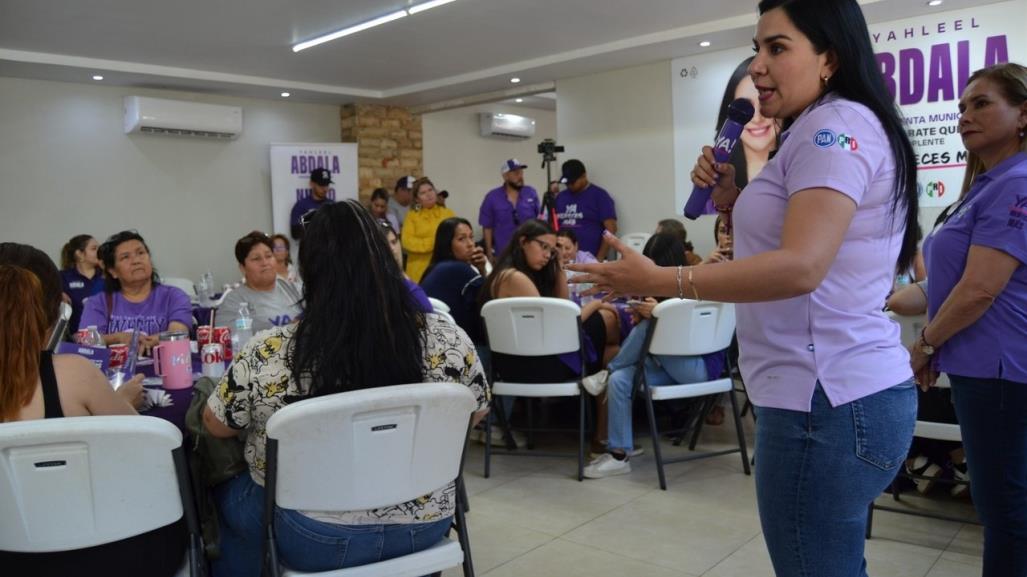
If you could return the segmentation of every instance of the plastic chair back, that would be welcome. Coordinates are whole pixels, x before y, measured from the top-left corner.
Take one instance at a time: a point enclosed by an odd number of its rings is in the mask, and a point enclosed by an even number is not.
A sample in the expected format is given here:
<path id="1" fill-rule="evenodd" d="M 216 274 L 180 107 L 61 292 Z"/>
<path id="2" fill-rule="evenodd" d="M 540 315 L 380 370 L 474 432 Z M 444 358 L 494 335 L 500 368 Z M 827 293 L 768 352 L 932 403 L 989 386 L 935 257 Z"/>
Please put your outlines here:
<path id="1" fill-rule="evenodd" d="M 652 234 L 650 233 L 638 232 L 640 233 L 628 233 L 620 237 L 620 240 L 625 244 L 637 252 L 642 253 L 645 246 L 649 239 L 651 238 Z"/>
<path id="2" fill-rule="evenodd" d="M 578 351 L 581 346 L 579 325 L 580 307 L 570 300 L 545 297 L 515 297 L 491 300 L 481 310 L 491 352 L 522 356 L 543 356 Z"/>
<path id="3" fill-rule="evenodd" d="M 22 552 L 50 552 L 84 548 L 126 539 L 167 525 L 183 517 L 182 500 L 172 451 L 182 445 L 182 434 L 173 424 L 159 418 L 138 416 L 90 416 L 0 423 L 0 508 L 4 518 L 0 526 L 0 550 Z"/>
<path id="4" fill-rule="evenodd" d="M 428 300 L 432 307 L 435 312 L 448 313 L 451 311 L 450 307 L 443 301 L 439 299 L 432 297 L 428 297 Z"/>
<path id="5" fill-rule="evenodd" d="M 267 438 L 277 443 L 275 502 L 281 508 L 315 511 L 343 511 L 371 509 L 407 502 L 445 486 L 458 476 L 470 418 L 476 406 L 475 396 L 465 385 L 454 383 L 418 383 L 360 390 L 304 400 L 277 411 L 266 423 Z"/>
<path id="6" fill-rule="evenodd" d="M 682 355 L 695 356 L 717 352 L 729 348 L 735 329 L 735 308 L 733 304 L 708 301 L 698 301 L 683 299 L 668 299 L 657 305 L 652 313 L 656 323 L 648 350 L 650 354 L 663 355 Z"/>

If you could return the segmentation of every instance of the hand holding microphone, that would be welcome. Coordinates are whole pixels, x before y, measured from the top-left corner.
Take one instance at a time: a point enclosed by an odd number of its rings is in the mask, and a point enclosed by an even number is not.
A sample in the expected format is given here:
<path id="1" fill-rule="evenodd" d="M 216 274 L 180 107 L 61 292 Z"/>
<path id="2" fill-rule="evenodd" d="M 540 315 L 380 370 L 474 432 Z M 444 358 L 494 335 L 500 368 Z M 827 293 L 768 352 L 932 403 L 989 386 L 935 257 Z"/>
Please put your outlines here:
<path id="1" fill-rule="evenodd" d="M 684 216 L 693 220 L 705 212 L 707 203 L 713 194 L 715 203 L 720 204 L 730 203 L 734 197 L 734 167 L 728 163 L 731 152 L 739 140 L 744 126 L 750 122 L 755 112 L 752 102 L 745 98 L 738 98 L 729 105 L 726 119 L 717 137 L 713 147 L 703 147 L 703 153 L 698 160 L 696 166 L 690 174 L 694 187 L 684 209 Z M 731 190 L 729 195 L 725 189 Z"/>

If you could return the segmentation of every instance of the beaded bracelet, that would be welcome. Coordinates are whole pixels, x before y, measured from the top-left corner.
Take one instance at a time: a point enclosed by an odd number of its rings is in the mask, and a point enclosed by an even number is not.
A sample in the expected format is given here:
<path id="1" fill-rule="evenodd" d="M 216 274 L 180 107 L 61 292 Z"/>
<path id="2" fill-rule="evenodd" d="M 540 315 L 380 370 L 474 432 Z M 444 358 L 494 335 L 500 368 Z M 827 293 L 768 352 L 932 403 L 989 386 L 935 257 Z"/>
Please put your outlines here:
<path id="1" fill-rule="evenodd" d="M 684 299 L 684 295 L 682 283 L 682 272 L 683 266 L 678 264 L 676 276 L 677 280 L 678 298 L 680 299 Z"/>

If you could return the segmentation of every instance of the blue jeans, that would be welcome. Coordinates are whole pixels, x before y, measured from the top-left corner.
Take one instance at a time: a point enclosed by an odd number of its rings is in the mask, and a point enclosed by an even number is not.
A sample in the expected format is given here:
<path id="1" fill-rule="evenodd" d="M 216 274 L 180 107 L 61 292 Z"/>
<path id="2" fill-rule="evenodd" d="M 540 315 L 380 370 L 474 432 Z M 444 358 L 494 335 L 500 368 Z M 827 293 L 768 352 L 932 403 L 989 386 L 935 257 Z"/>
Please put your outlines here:
<path id="1" fill-rule="evenodd" d="M 838 407 L 832 407 L 819 383 L 815 389 L 810 413 L 758 406 L 756 442 L 756 491 L 762 529 L 777 577 L 865 577 L 864 540 L 869 505 L 889 485 L 905 458 L 910 445 L 916 418 L 917 398 L 912 380 Z"/>
<path id="2" fill-rule="evenodd" d="M 362 565 L 401 556 L 426 549 L 442 540 L 452 523 L 451 517 L 428 523 L 375 525 L 340 525 L 317 521 L 293 510 L 277 509 L 275 515 L 275 533 L 279 561 L 289 568 L 305 572 L 315 572 Z M 215 492 L 220 520 L 222 556 L 212 563 L 213 577 L 259 577 L 261 569 L 264 541 L 262 529 L 265 492 L 263 487 L 256 484 L 247 472 L 217 486 Z"/>
<path id="3" fill-rule="evenodd" d="M 642 355 L 645 336 L 650 321 L 644 320 L 635 327 L 624 341 L 617 355 L 607 366 L 610 373 L 607 389 L 608 415 L 608 449 L 631 452 L 633 447 L 632 400 L 633 384 L 638 359 Z M 659 356 L 647 358 L 645 366 L 647 383 L 651 387 L 702 382 L 707 380 L 705 364 L 701 356 Z"/>
<path id="4" fill-rule="evenodd" d="M 1027 384 L 1005 380 L 962 377 L 950 374 L 952 396 L 960 426 L 971 482 L 970 488 L 978 514 L 985 527 L 983 577 L 1022 577 L 1027 575 Z"/>

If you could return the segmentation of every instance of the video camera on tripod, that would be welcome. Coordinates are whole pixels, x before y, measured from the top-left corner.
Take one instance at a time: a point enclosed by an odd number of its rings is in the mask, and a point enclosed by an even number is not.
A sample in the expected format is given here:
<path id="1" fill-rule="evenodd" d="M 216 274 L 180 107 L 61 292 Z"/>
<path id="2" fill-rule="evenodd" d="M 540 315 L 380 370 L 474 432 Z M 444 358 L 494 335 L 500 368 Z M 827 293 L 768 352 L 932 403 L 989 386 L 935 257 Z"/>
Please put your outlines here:
<path id="1" fill-rule="evenodd" d="M 551 169 L 551 164 L 556 161 L 556 154 L 565 152 L 565 147 L 558 145 L 554 139 L 548 138 L 538 144 L 537 149 L 538 154 L 543 155 L 542 166 L 546 171 L 547 177 L 546 183 L 547 189 L 543 196 L 543 200 L 541 209 L 546 221 L 550 222 L 554 228 L 558 228 L 558 223 L 556 215 L 555 200 L 553 194 L 549 189 L 549 183 L 552 182 Z"/>

